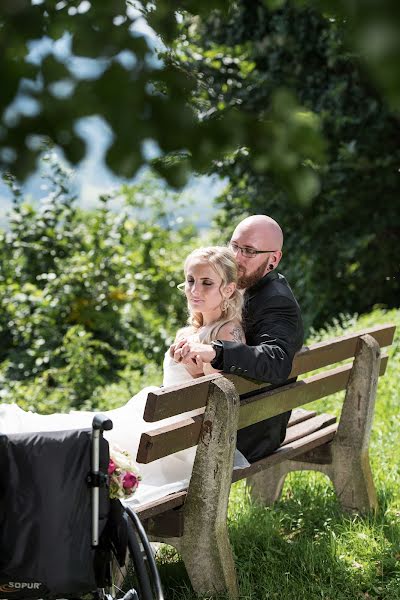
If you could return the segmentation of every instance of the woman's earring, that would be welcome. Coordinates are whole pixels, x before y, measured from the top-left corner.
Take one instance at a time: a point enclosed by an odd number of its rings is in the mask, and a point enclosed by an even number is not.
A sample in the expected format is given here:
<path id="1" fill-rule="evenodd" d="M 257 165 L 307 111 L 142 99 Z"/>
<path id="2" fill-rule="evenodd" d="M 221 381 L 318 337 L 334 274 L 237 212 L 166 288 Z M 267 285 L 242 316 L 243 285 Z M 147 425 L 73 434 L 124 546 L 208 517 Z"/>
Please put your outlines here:
<path id="1" fill-rule="evenodd" d="M 222 303 L 222 312 L 227 312 L 229 306 L 229 302 L 227 298 L 225 298 Z"/>

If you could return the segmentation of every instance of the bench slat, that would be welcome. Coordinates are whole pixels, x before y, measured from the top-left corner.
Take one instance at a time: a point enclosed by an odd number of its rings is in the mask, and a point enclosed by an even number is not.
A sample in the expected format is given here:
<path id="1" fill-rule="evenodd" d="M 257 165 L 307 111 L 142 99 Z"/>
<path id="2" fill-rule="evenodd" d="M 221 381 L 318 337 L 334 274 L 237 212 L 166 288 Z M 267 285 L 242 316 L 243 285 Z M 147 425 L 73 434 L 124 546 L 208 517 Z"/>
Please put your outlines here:
<path id="1" fill-rule="evenodd" d="M 312 411 L 300 408 L 296 408 L 298 409 L 293 410 L 288 423 L 288 427 L 290 427 L 297 424 L 312 418 L 317 415 L 317 411 Z"/>
<path id="2" fill-rule="evenodd" d="M 135 511 L 141 520 L 147 519 L 178 507 L 183 505 L 187 494 L 187 490 L 181 490 L 183 491 L 176 492 L 152 502 L 147 503 L 135 508 Z"/>
<path id="3" fill-rule="evenodd" d="M 381 348 L 391 345 L 393 341 L 396 326 L 391 324 L 381 326 L 376 326 L 327 341 L 316 343 L 309 347 L 303 347 L 296 355 L 293 362 L 293 367 L 288 379 L 298 377 L 308 372 L 331 365 L 354 357 L 356 351 L 358 340 L 361 335 L 369 334 L 378 342 Z M 226 375 L 234 384 L 239 394 L 246 394 L 269 387 L 263 382 L 250 381 L 235 375 Z"/>
<path id="4" fill-rule="evenodd" d="M 350 373 L 352 365 L 351 363 L 274 390 L 265 393 L 245 402 L 240 408 L 239 423 L 239 429 L 294 408 L 308 403 L 345 389 Z M 184 419 L 167 427 L 160 427 L 142 434 L 137 455 L 137 462 L 146 464 L 183 449 L 196 445 L 201 429 L 203 409 L 199 409 L 197 416 L 189 419 Z M 387 355 L 381 359 L 380 376 L 384 373 L 387 361 Z"/>
<path id="5" fill-rule="evenodd" d="M 196 445 L 199 437 L 203 420 L 204 408 L 197 410 L 198 415 L 184 419 L 175 424 L 142 433 L 138 449 L 136 461 L 139 463 L 149 463 L 155 460 Z"/>
<path id="6" fill-rule="evenodd" d="M 232 482 L 238 481 L 256 473 L 270 466 L 276 465 L 283 461 L 294 457 L 328 442 L 332 440 L 336 433 L 338 425 L 335 423 L 305 437 L 295 441 L 285 446 L 282 446 L 269 456 L 261 460 L 254 463 L 249 467 L 245 469 L 235 470 L 232 477 Z"/>
<path id="7" fill-rule="evenodd" d="M 266 468 L 267 465 L 271 466 L 317 447 L 332 440 L 337 430 L 337 423 L 312 433 L 301 439 L 281 447 L 271 455 L 266 458 L 256 462 L 246 469 L 239 469 L 234 471 L 232 477 L 232 482 L 238 481 Z M 186 497 L 187 491 L 183 490 L 153 502 L 145 504 L 135 509 L 140 519 L 144 520 L 163 513 L 183 505 Z"/>
<path id="8" fill-rule="evenodd" d="M 175 425 L 154 429 L 142 434 L 142 436 L 137 455 L 137 462 L 146 464 L 153 461 L 173 453 L 187 448 L 196 445 L 201 429 L 202 417 L 204 413 L 204 409 L 197 409 L 197 414 L 185 419 L 184 418 Z M 297 409 L 292 414 L 287 427 L 291 427 L 312 418 L 317 415 L 316 411 L 309 411 L 302 409 Z"/>
<path id="9" fill-rule="evenodd" d="M 207 402 L 210 381 L 223 376 L 219 374 L 211 374 L 186 383 L 159 389 L 148 394 L 146 405 L 143 418 L 148 422 L 154 422 L 182 413 L 182 406 L 188 411 L 204 407 Z"/>
<path id="10" fill-rule="evenodd" d="M 297 407 L 322 398 L 343 390 L 346 388 L 352 367 L 351 363 L 323 372 L 280 388 L 279 393 L 272 391 L 267 392 L 247 401 L 240 409 L 239 422 L 238 430 L 271 417 L 277 415 Z M 386 367 L 388 358 L 386 354 L 381 358 L 380 369 L 380 375 L 384 374 Z"/>
<path id="11" fill-rule="evenodd" d="M 364 334 L 368 334 L 375 338 L 381 347 L 389 346 L 393 340 L 396 325 L 390 324 L 372 327 L 331 340 L 314 344 L 308 348 L 304 348 L 295 356 L 290 378 L 348 359 L 354 356 L 356 350 L 358 338 Z M 144 421 L 155 422 L 171 416 L 177 415 L 182 412 L 182 405 L 187 411 L 204 407 L 207 401 L 209 386 L 210 381 L 222 375 L 215 374 L 199 378 L 184 384 L 165 388 L 149 393 L 144 414 Z M 224 375 L 233 382 L 239 394 L 248 393 L 270 387 L 264 382 L 254 382 L 235 375 Z"/>
<path id="12" fill-rule="evenodd" d="M 336 417 L 333 415 L 321 413 L 310 419 L 299 423 L 287 429 L 285 439 L 282 444 L 282 446 L 290 444 L 299 439 L 303 438 L 308 435 L 323 428 L 333 424 L 336 422 Z"/>

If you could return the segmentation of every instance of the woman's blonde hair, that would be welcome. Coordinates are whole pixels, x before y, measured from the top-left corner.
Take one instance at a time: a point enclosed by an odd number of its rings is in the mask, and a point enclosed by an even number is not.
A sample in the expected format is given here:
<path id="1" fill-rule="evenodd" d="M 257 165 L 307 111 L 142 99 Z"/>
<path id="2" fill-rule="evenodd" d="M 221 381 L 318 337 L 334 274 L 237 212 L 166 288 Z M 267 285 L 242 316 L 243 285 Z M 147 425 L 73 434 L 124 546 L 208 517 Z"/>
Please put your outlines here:
<path id="1" fill-rule="evenodd" d="M 229 248 L 222 246 L 210 246 L 197 249 L 190 253 L 187 257 L 184 264 L 184 271 L 186 276 L 187 266 L 190 260 L 195 259 L 210 265 L 222 280 L 220 286 L 220 290 L 227 285 L 231 283 L 237 284 L 238 275 L 237 266 L 234 254 Z M 217 338 L 217 334 L 219 330 L 224 324 L 235 320 L 241 322 L 242 320 L 243 296 L 236 287 L 233 293 L 229 298 L 223 297 L 221 291 L 221 317 L 215 322 L 209 325 L 205 330 L 201 340 L 202 342 L 207 343 Z M 188 304 L 189 314 L 188 323 L 196 330 L 203 326 L 203 316 L 201 312 L 192 311 Z M 182 290 L 185 284 L 180 284 Z"/>

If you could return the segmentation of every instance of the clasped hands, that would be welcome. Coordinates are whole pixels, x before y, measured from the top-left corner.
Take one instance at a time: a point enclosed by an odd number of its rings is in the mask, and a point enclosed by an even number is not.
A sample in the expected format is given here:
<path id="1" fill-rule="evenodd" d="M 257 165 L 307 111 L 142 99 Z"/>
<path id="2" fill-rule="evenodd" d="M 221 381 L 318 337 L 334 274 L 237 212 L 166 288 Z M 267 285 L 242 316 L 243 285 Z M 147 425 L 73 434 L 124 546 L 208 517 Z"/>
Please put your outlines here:
<path id="1" fill-rule="evenodd" d="M 204 375 L 204 363 L 210 363 L 215 358 L 216 354 L 215 350 L 211 345 L 189 340 L 187 338 L 183 338 L 171 346 L 169 351 L 175 362 L 179 363 L 183 363 L 188 372 L 194 377 Z"/>

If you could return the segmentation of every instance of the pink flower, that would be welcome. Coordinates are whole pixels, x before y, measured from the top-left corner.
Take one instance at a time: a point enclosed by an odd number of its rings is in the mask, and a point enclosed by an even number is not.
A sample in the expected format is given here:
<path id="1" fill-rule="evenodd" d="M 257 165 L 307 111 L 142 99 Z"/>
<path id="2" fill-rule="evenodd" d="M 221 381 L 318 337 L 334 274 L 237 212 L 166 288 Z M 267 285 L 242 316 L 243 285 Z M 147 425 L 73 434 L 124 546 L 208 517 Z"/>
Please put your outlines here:
<path id="1" fill-rule="evenodd" d="M 123 487 L 126 489 L 132 488 L 136 487 L 138 483 L 138 479 L 137 477 L 134 473 L 127 471 L 123 478 Z"/>
<path id="2" fill-rule="evenodd" d="M 110 457 L 108 469 L 109 481 L 109 492 L 110 498 L 118 498 L 122 499 L 134 493 L 138 487 L 141 477 L 128 451 L 122 450 L 116 446 L 110 446 Z"/>

